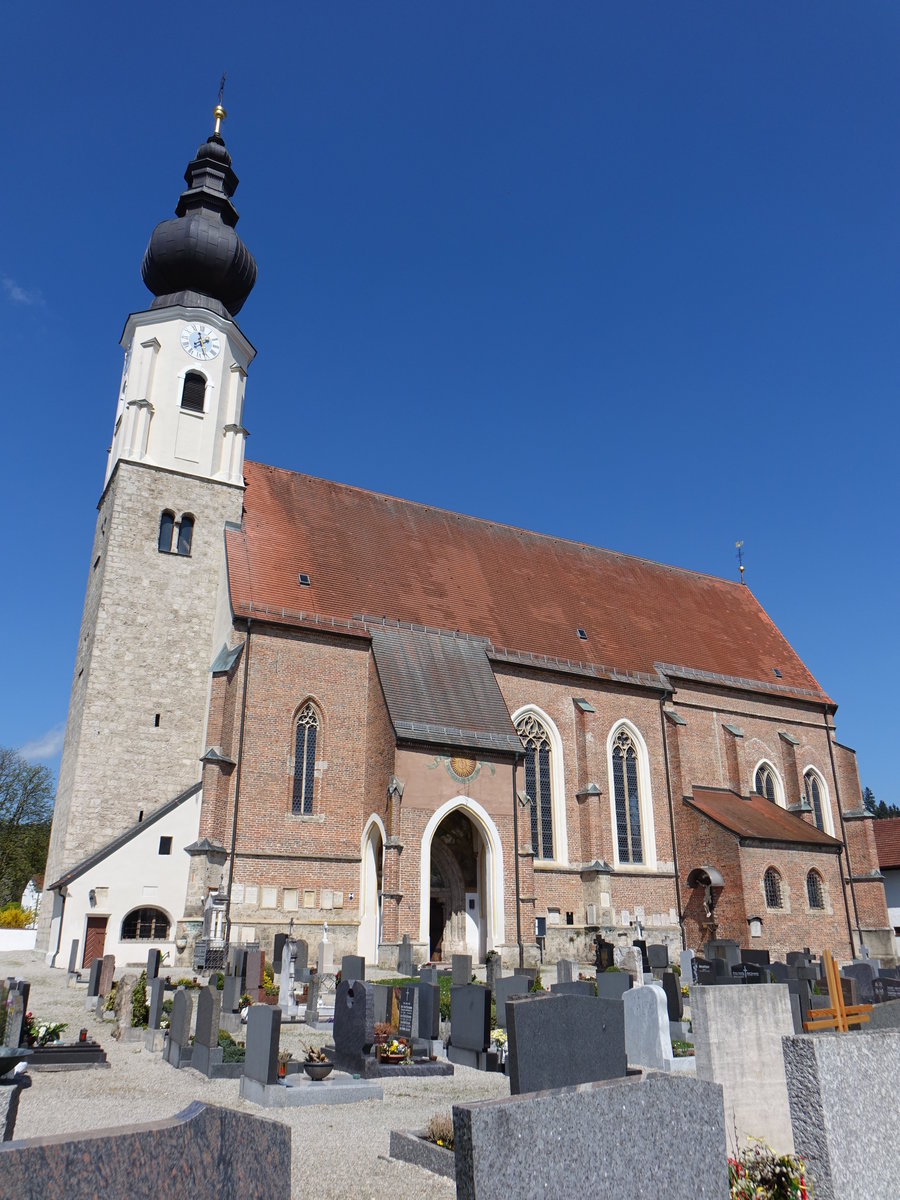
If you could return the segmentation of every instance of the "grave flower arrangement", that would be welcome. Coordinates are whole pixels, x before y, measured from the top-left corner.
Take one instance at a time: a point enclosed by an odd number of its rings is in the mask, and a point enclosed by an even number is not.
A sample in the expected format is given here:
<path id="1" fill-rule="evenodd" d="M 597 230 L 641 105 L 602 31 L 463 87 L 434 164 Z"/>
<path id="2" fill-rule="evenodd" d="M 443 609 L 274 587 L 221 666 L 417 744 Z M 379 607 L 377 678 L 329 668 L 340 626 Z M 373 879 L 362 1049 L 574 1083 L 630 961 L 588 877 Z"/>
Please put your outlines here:
<path id="1" fill-rule="evenodd" d="M 396 1063 L 407 1062 L 411 1060 L 411 1047 L 407 1042 L 395 1036 L 382 1042 L 377 1045 L 377 1058 L 383 1062 Z"/>
<path id="2" fill-rule="evenodd" d="M 425 1139 L 453 1152 L 454 1146 L 454 1135 L 452 1117 L 447 1114 L 435 1114 L 430 1120 L 424 1134 Z"/>
<path id="3" fill-rule="evenodd" d="M 32 1013 L 26 1013 L 26 1040 L 29 1046 L 44 1046 L 59 1041 L 62 1033 L 67 1027 L 67 1023 L 38 1021 Z"/>
<path id="4" fill-rule="evenodd" d="M 730 1157 L 728 1161 L 731 1200 L 811 1200 L 812 1191 L 806 1176 L 803 1160 L 793 1155 L 778 1155 L 763 1141 L 755 1140 L 734 1157 Z"/>

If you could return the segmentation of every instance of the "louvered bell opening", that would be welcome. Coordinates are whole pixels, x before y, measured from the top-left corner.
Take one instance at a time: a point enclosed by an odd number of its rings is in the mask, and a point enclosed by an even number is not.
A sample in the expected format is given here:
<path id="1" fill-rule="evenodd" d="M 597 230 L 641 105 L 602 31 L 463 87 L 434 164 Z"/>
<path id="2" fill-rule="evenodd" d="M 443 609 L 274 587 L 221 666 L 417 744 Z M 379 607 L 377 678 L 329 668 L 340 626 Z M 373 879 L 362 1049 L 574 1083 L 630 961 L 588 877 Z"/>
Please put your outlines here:
<path id="1" fill-rule="evenodd" d="M 203 413 L 205 396 L 206 380 L 202 375 L 191 371 L 185 376 L 181 402 L 181 409 L 198 413 Z"/>

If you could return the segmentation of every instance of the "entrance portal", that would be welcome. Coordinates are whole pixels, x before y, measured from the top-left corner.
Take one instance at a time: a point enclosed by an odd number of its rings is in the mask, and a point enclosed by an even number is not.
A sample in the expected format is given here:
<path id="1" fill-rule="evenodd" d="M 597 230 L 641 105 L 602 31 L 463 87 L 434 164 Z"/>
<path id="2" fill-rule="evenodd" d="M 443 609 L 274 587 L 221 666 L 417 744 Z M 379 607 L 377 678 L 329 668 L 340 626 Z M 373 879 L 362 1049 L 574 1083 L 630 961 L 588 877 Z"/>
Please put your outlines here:
<path id="1" fill-rule="evenodd" d="M 478 960 L 484 957 L 486 932 L 484 871 L 486 854 L 482 835 L 463 810 L 455 809 L 446 816 L 434 832 L 431 844 L 431 861 L 429 927 L 430 952 L 433 959 L 447 961 L 453 953 L 468 953 Z"/>
<path id="2" fill-rule="evenodd" d="M 383 840 L 380 826 L 373 821 L 366 837 L 363 849 L 360 892 L 360 920 L 358 940 L 358 954 L 371 964 L 378 964 L 378 949 L 381 939 L 381 905 L 383 858 Z"/>

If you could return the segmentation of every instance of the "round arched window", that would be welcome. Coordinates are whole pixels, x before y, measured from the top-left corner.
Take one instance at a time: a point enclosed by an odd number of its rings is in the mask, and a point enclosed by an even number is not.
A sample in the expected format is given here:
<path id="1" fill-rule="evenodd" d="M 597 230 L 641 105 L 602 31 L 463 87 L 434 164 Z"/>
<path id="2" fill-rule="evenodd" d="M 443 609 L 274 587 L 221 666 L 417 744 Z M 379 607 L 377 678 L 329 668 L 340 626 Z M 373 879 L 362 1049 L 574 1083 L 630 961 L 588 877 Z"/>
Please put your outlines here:
<path id="1" fill-rule="evenodd" d="M 164 912 L 158 909 L 148 907 L 134 910 L 125 917 L 122 925 L 121 940 L 154 940 L 163 941 L 168 940 L 169 932 L 169 919 Z"/>

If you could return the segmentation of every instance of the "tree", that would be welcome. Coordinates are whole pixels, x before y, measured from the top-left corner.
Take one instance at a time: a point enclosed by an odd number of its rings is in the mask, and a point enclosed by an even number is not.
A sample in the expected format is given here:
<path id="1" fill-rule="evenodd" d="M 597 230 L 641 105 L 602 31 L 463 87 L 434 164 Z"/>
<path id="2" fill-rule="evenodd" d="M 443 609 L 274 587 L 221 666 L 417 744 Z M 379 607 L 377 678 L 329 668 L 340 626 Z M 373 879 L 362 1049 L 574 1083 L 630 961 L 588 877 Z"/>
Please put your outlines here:
<path id="1" fill-rule="evenodd" d="M 885 819 L 889 818 L 900 817 L 900 807 L 893 804 L 888 804 L 884 801 L 877 802 L 873 792 L 870 788 L 866 787 L 863 794 L 863 803 L 866 810 L 876 819 Z"/>
<path id="2" fill-rule="evenodd" d="M 43 872 L 46 860 L 53 803 L 53 789 L 51 773 L 46 766 L 28 763 L 16 750 L 0 748 L 0 904 L 19 900 L 30 877 Z"/>
<path id="3" fill-rule="evenodd" d="M 866 787 L 863 794 L 863 803 L 866 810 L 870 813 L 875 814 L 877 805 L 874 794 L 870 788 Z"/>

